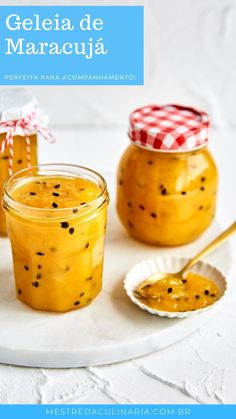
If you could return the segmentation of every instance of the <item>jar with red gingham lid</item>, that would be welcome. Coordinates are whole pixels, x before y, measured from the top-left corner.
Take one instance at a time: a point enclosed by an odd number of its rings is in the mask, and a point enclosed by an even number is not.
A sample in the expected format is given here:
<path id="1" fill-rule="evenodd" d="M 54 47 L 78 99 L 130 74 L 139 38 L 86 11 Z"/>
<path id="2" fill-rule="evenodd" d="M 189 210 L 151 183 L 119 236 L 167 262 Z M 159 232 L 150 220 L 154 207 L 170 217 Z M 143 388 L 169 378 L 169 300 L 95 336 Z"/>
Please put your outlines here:
<path id="1" fill-rule="evenodd" d="M 121 158 L 118 170 L 117 195 L 117 208 L 120 219 L 132 237 L 149 244 L 159 246 L 175 246 L 184 244 L 192 241 L 199 237 L 210 225 L 215 215 L 218 175 L 216 165 L 212 156 L 208 149 L 210 126 L 209 116 L 204 111 L 190 107 L 171 104 L 163 106 L 153 105 L 143 107 L 135 110 L 131 113 L 129 122 L 129 136 L 131 143 Z"/>
<path id="2" fill-rule="evenodd" d="M 38 103 L 28 90 L 22 87 L 16 88 L 2 88 L 0 91 L 0 200 L 3 192 L 3 185 L 9 176 L 13 173 L 17 171 L 37 164 L 37 134 L 39 133 L 47 140 L 52 140 L 52 138 L 47 130 L 47 117 L 38 106 Z M 6 235 L 6 229 L 5 216 L 1 203 L 0 205 L 0 235 Z"/>

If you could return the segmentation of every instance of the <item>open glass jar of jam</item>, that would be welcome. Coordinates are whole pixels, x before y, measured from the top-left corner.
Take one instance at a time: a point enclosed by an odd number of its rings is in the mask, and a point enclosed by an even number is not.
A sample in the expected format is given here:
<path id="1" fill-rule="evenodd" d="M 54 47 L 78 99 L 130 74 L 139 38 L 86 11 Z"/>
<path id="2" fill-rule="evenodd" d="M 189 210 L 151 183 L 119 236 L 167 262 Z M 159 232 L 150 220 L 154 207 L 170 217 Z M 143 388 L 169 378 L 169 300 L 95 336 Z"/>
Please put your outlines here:
<path id="1" fill-rule="evenodd" d="M 4 183 L 11 174 L 17 171 L 37 164 L 37 134 L 39 133 L 47 139 L 51 140 L 50 135 L 47 131 L 47 117 L 39 108 L 37 102 L 27 90 L 23 88 L 3 88 L 0 92 L 0 201 L 2 196 Z M 0 235 L 6 235 L 6 227 L 4 211 L 0 203 Z"/>
<path id="2" fill-rule="evenodd" d="M 130 124 L 129 135 L 131 143 L 121 159 L 118 170 L 117 201 L 117 208 L 120 219 L 132 237 L 146 243 L 158 246 L 175 246 L 184 244 L 192 241 L 199 237 L 210 225 L 215 214 L 218 177 L 216 165 L 207 147 L 209 135 L 209 117 L 205 112 L 191 108 L 175 105 L 158 106 L 152 105 L 135 110 L 130 116 Z"/>
<path id="3" fill-rule="evenodd" d="M 34 308 L 40 310 L 62 312 L 83 307 L 91 303 L 100 291 L 102 286 L 103 259 L 107 209 L 109 198 L 105 180 L 97 173 L 89 169 L 79 166 L 59 164 L 37 166 L 19 171 L 11 176 L 5 184 L 3 202 L 6 213 L 8 232 L 12 247 L 17 298 Z"/>

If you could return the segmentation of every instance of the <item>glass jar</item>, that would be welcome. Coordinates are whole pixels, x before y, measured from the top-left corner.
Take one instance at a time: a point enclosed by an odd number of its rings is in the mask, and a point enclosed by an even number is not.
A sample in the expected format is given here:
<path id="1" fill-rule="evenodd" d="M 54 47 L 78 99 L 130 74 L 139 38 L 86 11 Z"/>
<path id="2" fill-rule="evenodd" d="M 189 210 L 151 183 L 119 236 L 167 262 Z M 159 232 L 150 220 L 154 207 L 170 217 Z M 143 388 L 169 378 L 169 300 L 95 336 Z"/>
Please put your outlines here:
<path id="1" fill-rule="evenodd" d="M 140 130 L 139 132 L 139 143 L 134 142 L 128 148 L 121 159 L 118 170 L 117 203 L 118 214 L 123 224 L 132 237 L 149 244 L 159 246 L 176 246 L 191 242 L 199 237 L 210 225 L 215 215 L 218 178 L 216 165 L 207 147 L 207 140 L 202 140 L 202 144 L 192 145 L 188 150 L 183 149 L 185 145 L 184 138 L 180 146 L 176 149 L 156 148 L 152 147 L 149 141 L 149 148 L 145 147 L 145 143 L 140 144 Z M 174 114 L 178 115 L 181 110 L 188 111 L 190 108 L 177 107 Z M 153 122 L 152 133 L 161 126 Z M 158 111 L 163 112 L 163 107 L 158 107 Z M 163 120 L 169 121 L 169 114 Z M 159 141 L 158 148 L 163 143 Z M 167 105 L 171 108 L 176 105 Z M 145 130 L 147 139 L 147 128 Z"/>
<path id="2" fill-rule="evenodd" d="M 36 309 L 62 312 L 83 307 L 91 303 L 102 288 L 102 279 L 103 259 L 107 209 L 109 198 L 105 180 L 97 173 L 89 169 L 77 166 L 52 164 L 39 166 L 29 169 L 25 169 L 11 176 L 5 186 L 3 203 L 6 214 L 8 233 L 12 247 L 17 298 Z M 75 178 L 87 183 L 87 187 L 80 188 L 74 193 L 73 184 Z M 79 201 L 90 197 L 95 187 L 98 192 L 95 198 L 84 203 Z M 48 198 L 52 199 L 52 208 L 46 208 L 43 200 Z M 24 201 L 28 204 L 22 203 L 22 196 L 26 199 L 39 199 L 35 205 L 32 201 Z M 24 189 L 30 185 L 30 193 Z M 73 205 L 69 205 L 73 194 Z"/>
<path id="3" fill-rule="evenodd" d="M 38 132 L 47 140 L 54 142 L 47 129 L 47 124 L 48 120 L 45 114 L 39 109 L 37 101 L 32 96 L 26 88 L 2 88 L 0 91 L 0 201 L 2 201 L 3 186 L 8 177 L 13 173 L 24 168 L 37 165 L 37 134 Z M 6 230 L 5 215 L 0 202 L 0 235 L 5 236 Z"/>
<path id="4" fill-rule="evenodd" d="M 27 150 L 26 137 L 18 136 L 14 136 L 14 141 L 13 145 L 14 151 L 13 157 L 14 156 L 12 168 L 13 173 L 17 171 L 27 167 Z M 8 146 L 3 153 L 0 153 L 0 200 L 2 200 L 3 186 L 5 182 L 9 176 L 9 165 L 10 151 Z M 31 146 L 30 147 L 30 160 L 32 165 L 37 165 L 37 134 L 29 136 Z M 5 236 L 6 234 L 6 224 L 4 211 L 0 203 L 0 235 Z M 6 133 L 0 135 L 0 148 L 1 150 L 2 144 L 6 137 Z"/>

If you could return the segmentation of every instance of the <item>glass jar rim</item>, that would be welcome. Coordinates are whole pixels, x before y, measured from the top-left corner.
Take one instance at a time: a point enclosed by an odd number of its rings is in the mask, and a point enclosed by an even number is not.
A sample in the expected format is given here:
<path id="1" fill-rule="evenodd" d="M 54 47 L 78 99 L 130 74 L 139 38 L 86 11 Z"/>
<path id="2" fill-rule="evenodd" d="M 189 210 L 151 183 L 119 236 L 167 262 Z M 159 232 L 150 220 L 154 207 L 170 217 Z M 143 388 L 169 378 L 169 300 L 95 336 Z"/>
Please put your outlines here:
<path id="1" fill-rule="evenodd" d="M 11 196 L 11 191 L 17 187 L 17 183 L 25 179 L 26 180 L 31 177 L 26 175 L 34 171 L 38 174 L 43 176 L 58 175 L 64 176 L 73 175 L 79 177 L 85 178 L 94 182 L 100 187 L 100 193 L 97 197 L 90 201 L 74 214 L 74 216 L 86 215 L 91 212 L 95 211 L 105 203 L 109 198 L 106 180 L 97 172 L 84 166 L 64 163 L 50 163 L 46 164 L 41 164 L 20 170 L 11 175 L 5 183 L 3 190 L 3 205 L 7 208 L 12 210 L 20 214 L 24 214 L 24 218 L 43 218 L 46 213 L 53 216 L 46 221 L 52 221 L 59 218 L 73 215 L 73 209 L 78 206 L 73 206 L 62 208 L 43 208 L 33 207 L 19 202 Z M 36 174 L 32 173 L 32 178 Z M 30 215 L 26 215 L 27 211 Z"/>
<path id="2" fill-rule="evenodd" d="M 201 150 L 208 147 L 208 142 L 201 145 L 197 147 L 195 147 L 191 149 L 178 149 L 174 150 L 170 149 L 153 149 L 153 147 L 148 147 L 147 145 L 143 146 L 143 145 L 138 143 L 131 140 L 130 140 L 130 144 L 131 144 L 140 148 L 143 150 L 150 151 L 155 153 L 166 154 L 173 154 L 171 155 L 180 154 L 186 154 Z M 129 135 L 127 136 L 130 138 Z"/>

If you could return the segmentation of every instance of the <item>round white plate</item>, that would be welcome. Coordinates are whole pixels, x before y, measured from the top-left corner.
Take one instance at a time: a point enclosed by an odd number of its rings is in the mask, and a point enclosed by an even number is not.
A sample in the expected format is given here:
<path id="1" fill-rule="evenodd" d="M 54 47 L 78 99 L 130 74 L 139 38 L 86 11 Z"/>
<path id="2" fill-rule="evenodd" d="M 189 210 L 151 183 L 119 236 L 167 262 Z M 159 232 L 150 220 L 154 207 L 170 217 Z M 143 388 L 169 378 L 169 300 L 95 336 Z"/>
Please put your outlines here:
<path id="1" fill-rule="evenodd" d="M 220 232 L 216 223 L 196 242 L 190 245 L 171 249 L 158 249 L 140 243 L 128 237 L 117 219 L 114 209 L 110 209 L 104 271 L 104 285 L 102 291 L 93 304 L 86 308 L 64 314 L 57 314 L 35 311 L 17 300 L 15 295 L 10 246 L 7 239 L 0 239 L 0 362 L 25 366 L 60 368 L 102 365 L 126 360 L 147 354 L 165 347 L 193 332 L 213 317 L 220 308 L 216 307 L 193 318 L 177 319 L 162 318 L 149 314 L 133 304 L 127 296 L 123 287 L 123 282 L 125 275 L 133 265 L 145 259 L 161 256 L 178 256 L 191 257 Z M 222 247 L 209 256 L 205 260 L 222 270 L 225 275 L 229 276 L 233 260 L 231 247 L 229 243 L 225 243 Z"/>

